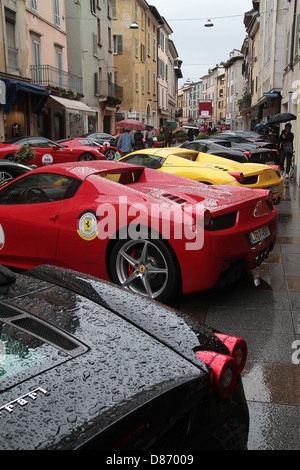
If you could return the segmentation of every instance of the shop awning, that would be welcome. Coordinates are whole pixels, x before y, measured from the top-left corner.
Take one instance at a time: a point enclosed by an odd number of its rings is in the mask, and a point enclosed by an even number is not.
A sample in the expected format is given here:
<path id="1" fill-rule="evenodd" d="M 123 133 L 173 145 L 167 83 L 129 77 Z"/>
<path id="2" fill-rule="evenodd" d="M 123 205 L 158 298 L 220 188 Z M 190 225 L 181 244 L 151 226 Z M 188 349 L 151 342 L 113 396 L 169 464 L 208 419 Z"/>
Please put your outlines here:
<path id="1" fill-rule="evenodd" d="M 94 114 L 98 111 L 97 110 L 96 108 L 92 108 L 81 102 L 76 100 L 72 100 L 52 95 L 50 95 L 50 99 L 54 100 L 55 101 L 67 109 L 71 111 L 71 110 L 74 111 L 75 110 L 79 112 L 87 112 L 85 113 L 96 115 Z"/>
<path id="2" fill-rule="evenodd" d="M 33 112 L 39 115 L 48 98 L 49 94 L 48 90 L 37 85 L 17 80 L 0 77 L 0 80 L 4 82 L 6 86 L 6 102 L 3 109 L 5 113 L 9 113 L 12 105 L 16 98 L 19 91 L 24 92 L 30 93 L 34 94 L 36 99 L 34 100 L 32 112 Z"/>

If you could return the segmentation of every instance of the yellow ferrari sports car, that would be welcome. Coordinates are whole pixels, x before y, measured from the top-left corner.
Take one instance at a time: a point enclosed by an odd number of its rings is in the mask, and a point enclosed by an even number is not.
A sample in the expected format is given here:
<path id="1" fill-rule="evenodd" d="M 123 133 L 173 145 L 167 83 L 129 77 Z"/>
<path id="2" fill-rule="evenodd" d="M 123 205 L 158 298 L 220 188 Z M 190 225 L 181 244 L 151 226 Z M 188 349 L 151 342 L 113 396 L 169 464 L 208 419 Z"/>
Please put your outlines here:
<path id="1" fill-rule="evenodd" d="M 240 163 L 224 158 L 191 150 L 180 148 L 170 147 L 168 148 L 152 148 L 139 150 L 131 153 L 119 159 L 120 162 L 128 162 L 180 176 L 208 184 L 220 184 L 237 185 L 254 189 L 266 189 L 273 191 L 273 204 L 279 204 L 281 200 L 284 186 L 284 181 L 280 171 L 280 167 L 271 165 L 246 163 Z"/>

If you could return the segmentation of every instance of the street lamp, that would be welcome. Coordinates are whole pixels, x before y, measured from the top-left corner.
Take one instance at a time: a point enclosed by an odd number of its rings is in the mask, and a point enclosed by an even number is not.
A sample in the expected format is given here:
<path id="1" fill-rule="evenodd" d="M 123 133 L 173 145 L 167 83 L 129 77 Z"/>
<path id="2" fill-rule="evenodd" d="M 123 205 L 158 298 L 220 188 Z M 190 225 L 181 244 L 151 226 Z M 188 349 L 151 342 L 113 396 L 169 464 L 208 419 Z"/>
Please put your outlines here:
<path id="1" fill-rule="evenodd" d="M 139 27 L 137 22 L 135 21 L 128 27 L 131 29 L 138 29 Z"/>
<path id="2" fill-rule="evenodd" d="M 205 27 L 213 27 L 214 25 L 210 19 L 209 18 L 205 24 Z"/>

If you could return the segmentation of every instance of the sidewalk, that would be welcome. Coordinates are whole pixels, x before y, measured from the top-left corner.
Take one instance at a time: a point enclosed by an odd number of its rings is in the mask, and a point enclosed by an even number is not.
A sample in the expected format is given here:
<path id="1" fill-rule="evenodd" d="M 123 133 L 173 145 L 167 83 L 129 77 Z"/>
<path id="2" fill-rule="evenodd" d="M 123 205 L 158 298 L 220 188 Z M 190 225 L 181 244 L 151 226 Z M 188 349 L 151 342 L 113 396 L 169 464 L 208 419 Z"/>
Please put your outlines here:
<path id="1" fill-rule="evenodd" d="M 294 183 L 285 183 L 283 202 L 277 207 L 279 214 L 279 229 L 276 247 L 269 257 L 255 272 L 260 278 L 260 284 L 255 287 L 252 275 L 227 288 L 187 296 L 175 307 L 225 333 L 243 337 L 248 343 L 248 359 L 243 374 L 243 382 L 250 412 L 250 428 L 248 448 L 254 450 L 292 450 L 300 449 L 300 364 L 292 364 L 292 354 L 298 351 L 298 362 L 300 358 L 300 347 L 292 348 L 294 341 L 300 339 L 300 188 Z"/>

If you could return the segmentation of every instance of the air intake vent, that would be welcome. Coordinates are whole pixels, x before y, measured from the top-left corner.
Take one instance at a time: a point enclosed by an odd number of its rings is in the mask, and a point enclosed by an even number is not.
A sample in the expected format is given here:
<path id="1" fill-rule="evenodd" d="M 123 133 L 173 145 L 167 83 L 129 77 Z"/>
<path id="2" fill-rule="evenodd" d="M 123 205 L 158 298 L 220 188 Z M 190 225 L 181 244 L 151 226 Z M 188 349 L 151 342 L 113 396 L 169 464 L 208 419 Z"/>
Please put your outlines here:
<path id="1" fill-rule="evenodd" d="M 182 204 L 187 202 L 186 200 L 181 198 L 177 196 L 175 196 L 171 194 L 163 194 L 163 197 L 167 198 L 179 204 Z"/>
<path id="2" fill-rule="evenodd" d="M 24 317 L 13 321 L 11 323 L 28 332 L 39 338 L 43 339 L 45 342 L 50 343 L 58 347 L 67 351 L 71 351 L 77 348 L 77 344 L 75 344 L 62 335 L 46 325 L 40 322 L 28 317 Z"/>
<path id="3" fill-rule="evenodd" d="M 2 303 L 0 303 L 0 319 L 7 324 L 15 327 L 27 332 L 33 336 L 65 352 L 74 357 L 75 357 L 87 351 L 88 347 L 84 345 L 72 337 L 57 328 L 54 327 L 50 324 L 42 320 L 37 319 L 25 311 Z"/>
<path id="4" fill-rule="evenodd" d="M 11 307 L 0 303 L 0 317 L 1 319 L 5 318 L 9 318 L 16 317 L 19 313 L 20 315 L 20 311 L 15 309 Z"/>

